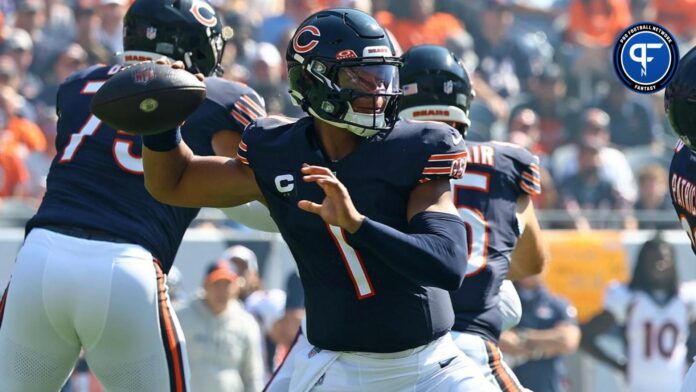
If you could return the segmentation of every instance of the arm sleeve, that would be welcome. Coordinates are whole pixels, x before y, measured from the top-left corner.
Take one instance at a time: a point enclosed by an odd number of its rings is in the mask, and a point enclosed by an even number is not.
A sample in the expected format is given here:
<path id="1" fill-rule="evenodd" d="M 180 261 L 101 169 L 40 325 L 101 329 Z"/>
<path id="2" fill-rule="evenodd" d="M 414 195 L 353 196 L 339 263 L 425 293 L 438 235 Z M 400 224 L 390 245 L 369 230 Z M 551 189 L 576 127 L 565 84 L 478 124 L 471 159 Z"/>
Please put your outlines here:
<path id="1" fill-rule="evenodd" d="M 539 159 L 538 157 L 522 147 L 509 145 L 508 143 L 504 143 L 504 148 L 512 160 L 514 168 L 515 182 L 519 192 L 533 196 L 541 194 L 541 180 L 539 166 Z"/>
<path id="2" fill-rule="evenodd" d="M 237 154 L 237 159 L 244 164 L 251 166 L 249 149 L 249 145 L 253 144 L 252 140 L 254 135 L 255 124 L 253 123 L 247 126 L 242 134 L 242 139 L 239 144 Z"/>
<path id="3" fill-rule="evenodd" d="M 627 312 L 631 297 L 631 293 L 627 286 L 617 282 L 612 282 L 607 289 L 604 299 L 604 308 L 613 315 L 617 323 L 617 324 L 624 325 L 626 321 Z"/>
<path id="4" fill-rule="evenodd" d="M 467 264 L 467 258 L 466 231 L 464 224 L 458 216 L 445 213 L 427 211 L 416 214 L 409 223 L 409 233 L 404 233 L 384 224 L 366 218 L 358 230 L 348 238 L 353 247 L 369 249 L 391 268 L 420 285 L 436 287 L 451 291 L 458 289 L 463 280 Z"/>
<path id="5" fill-rule="evenodd" d="M 427 157 L 425 157 L 420 179 L 420 183 L 438 179 L 461 178 L 466 167 L 467 151 L 462 135 L 458 131 L 451 127 L 441 124 L 434 124 L 427 128 L 424 137 L 426 148 Z"/>
<path id="6" fill-rule="evenodd" d="M 234 129 L 240 133 L 250 124 L 258 118 L 267 116 L 264 106 L 265 106 L 261 98 L 256 93 L 246 93 L 241 95 L 234 103 L 229 113 L 235 125 Z"/>

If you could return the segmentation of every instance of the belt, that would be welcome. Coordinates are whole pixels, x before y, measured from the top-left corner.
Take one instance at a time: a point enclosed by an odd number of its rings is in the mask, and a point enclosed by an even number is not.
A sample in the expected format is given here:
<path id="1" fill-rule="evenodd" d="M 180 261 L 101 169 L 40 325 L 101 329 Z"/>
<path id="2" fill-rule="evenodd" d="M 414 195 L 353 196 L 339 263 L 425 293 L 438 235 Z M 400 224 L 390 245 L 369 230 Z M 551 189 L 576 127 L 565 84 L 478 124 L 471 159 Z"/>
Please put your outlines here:
<path id="1" fill-rule="evenodd" d="M 89 240 L 109 242 L 116 243 L 133 244 L 133 241 L 129 241 L 102 230 L 97 229 L 63 225 L 44 225 L 46 226 L 37 227 L 43 229 L 73 237 L 85 239 Z"/>

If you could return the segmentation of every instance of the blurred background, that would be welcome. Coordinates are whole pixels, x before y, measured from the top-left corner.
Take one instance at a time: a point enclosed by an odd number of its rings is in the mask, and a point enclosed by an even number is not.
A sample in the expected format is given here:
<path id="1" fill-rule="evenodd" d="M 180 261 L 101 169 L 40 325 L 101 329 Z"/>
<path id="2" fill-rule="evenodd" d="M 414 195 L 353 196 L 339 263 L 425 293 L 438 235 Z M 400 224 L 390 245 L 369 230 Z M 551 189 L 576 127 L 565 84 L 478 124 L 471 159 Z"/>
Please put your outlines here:
<path id="1" fill-rule="evenodd" d="M 643 95 L 627 90 L 614 75 L 610 53 L 618 33 L 630 24 L 647 19 L 660 24 L 676 35 L 682 55 L 696 43 L 696 0 L 210 0 L 235 34 L 224 51 L 225 78 L 247 83 L 264 97 L 268 113 L 299 117 L 304 114 L 291 105 L 287 91 L 285 49 L 294 28 L 308 15 L 322 8 L 340 6 L 358 8 L 373 15 L 390 32 L 401 50 L 425 43 L 445 45 L 463 61 L 473 80 L 476 96 L 471 111 L 470 139 L 507 141 L 526 147 L 541 158 L 543 194 L 534 201 L 554 259 L 542 278 L 549 290 L 574 305 L 581 325 L 602 311 L 605 290 L 611 280 L 628 281 L 640 247 L 659 230 L 675 250 L 674 257 L 680 281 L 696 279 L 696 262 L 669 198 L 668 167 L 676 140 L 665 120 L 662 93 Z M 115 62 L 114 54 L 121 51 L 122 18 L 128 6 L 128 0 L 0 0 L 0 273 L 0 288 L 6 283 L 16 250 L 23 239 L 23 225 L 39 204 L 45 188 L 45 177 L 55 153 L 55 96 L 59 83 L 74 71 L 91 64 Z M 240 297 L 257 320 L 269 344 L 264 344 L 265 378 L 283 353 L 282 341 L 276 348 L 270 333 L 277 322 L 284 321 L 287 286 L 295 265 L 280 237 L 254 231 L 227 219 L 218 210 L 204 210 L 188 233 L 176 261 L 181 273 L 175 282 L 182 298 L 191 297 L 200 289 L 207 263 L 218 260 L 229 245 L 243 243 L 255 252 L 257 278 L 246 277 L 261 295 Z M 563 374 L 566 390 L 581 391 L 622 390 L 622 376 L 580 353 L 562 358 L 568 370 Z M 606 345 L 620 354 L 621 330 Z M 98 388 L 84 376 L 72 390 Z"/>

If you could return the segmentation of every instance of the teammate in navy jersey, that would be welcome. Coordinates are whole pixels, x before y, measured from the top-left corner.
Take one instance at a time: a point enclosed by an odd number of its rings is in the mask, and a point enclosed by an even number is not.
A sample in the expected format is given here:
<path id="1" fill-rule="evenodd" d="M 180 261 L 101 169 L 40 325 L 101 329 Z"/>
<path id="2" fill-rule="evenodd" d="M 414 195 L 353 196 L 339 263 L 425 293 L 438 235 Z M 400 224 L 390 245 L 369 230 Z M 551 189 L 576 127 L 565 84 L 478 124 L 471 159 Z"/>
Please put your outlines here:
<path id="1" fill-rule="evenodd" d="M 466 278 L 462 286 L 451 294 L 455 313 L 454 336 L 456 344 L 478 364 L 488 380 L 502 391 L 523 389 L 502 359 L 497 343 L 504 321 L 499 292 L 504 279 L 517 279 L 541 272 L 546 256 L 539 226 L 530 197 L 541 192 L 537 158 L 521 147 L 507 143 L 491 142 L 480 143 L 468 142 L 468 165 L 464 178 L 451 180 L 454 203 L 467 226 L 469 255 Z M 442 46 L 423 45 L 412 48 L 402 56 L 404 64 L 400 71 L 400 78 L 405 94 L 398 107 L 402 118 L 445 122 L 457 128 L 465 138 L 469 123 L 468 113 L 473 94 L 467 72 L 455 56 Z"/>
<path id="2" fill-rule="evenodd" d="M 672 201 L 679 219 L 691 242 L 692 248 L 696 255 L 696 99 L 696 48 L 692 48 L 680 61 L 675 75 L 665 91 L 665 109 L 671 126 L 680 139 L 677 144 L 671 164 L 669 178 Z M 691 392 L 696 390 L 696 365 L 691 365 L 681 390 L 685 392 Z"/>
<path id="3" fill-rule="evenodd" d="M 452 203 L 448 178 L 461 176 L 467 151 L 457 130 L 443 124 L 395 121 L 399 61 L 384 30 L 368 15 L 352 9 L 333 9 L 315 13 L 300 25 L 289 45 L 287 55 L 291 97 L 311 115 L 298 121 L 274 117 L 260 119 L 245 130 L 237 160 L 195 156 L 178 135 L 178 130 L 143 137 L 145 177 L 148 190 L 161 201 L 182 206 L 230 206 L 263 199 L 297 261 L 305 292 L 307 315 L 306 337 L 300 355 L 295 355 L 294 372 L 285 390 L 419 390 L 491 390 L 490 386 L 472 370 L 470 360 L 457 351 L 448 333 L 454 321 L 448 290 L 459 288 L 466 265 L 465 228 Z"/>
<path id="4" fill-rule="evenodd" d="M 93 95 L 106 80 L 120 70 L 121 65 L 96 65 L 71 75 L 59 88 L 57 104 L 59 113 L 57 151 L 47 179 L 47 191 L 38 212 L 28 223 L 26 240 L 19 253 L 11 281 L 0 305 L 0 389 L 16 391 L 58 390 L 68 376 L 82 347 L 85 351 L 88 364 L 107 390 L 170 391 L 187 391 L 187 366 L 183 338 L 167 297 L 165 279 L 185 230 L 199 210 L 168 206 L 155 201 L 144 188 L 140 138 L 110 128 L 89 112 L 89 103 Z M 125 17 L 124 63 L 167 56 L 188 61 L 189 71 L 216 74 L 224 42 L 223 29 L 211 7 L 203 2 L 185 0 L 172 4 L 150 0 L 136 0 Z M 264 111 L 257 94 L 245 86 L 209 77 L 205 82 L 209 93 L 201 107 L 188 119 L 184 132 L 199 153 L 233 155 L 229 146 L 239 140 L 244 127 Z"/>

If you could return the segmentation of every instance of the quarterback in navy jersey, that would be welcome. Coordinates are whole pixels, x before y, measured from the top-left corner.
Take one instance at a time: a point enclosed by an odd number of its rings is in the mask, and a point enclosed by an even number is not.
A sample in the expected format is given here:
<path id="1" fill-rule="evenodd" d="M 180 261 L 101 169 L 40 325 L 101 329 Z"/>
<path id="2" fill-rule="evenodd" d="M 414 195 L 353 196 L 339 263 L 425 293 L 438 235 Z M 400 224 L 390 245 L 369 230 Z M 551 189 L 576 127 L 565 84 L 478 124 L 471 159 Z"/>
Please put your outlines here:
<path id="1" fill-rule="evenodd" d="M 81 348 L 85 350 L 88 363 L 104 387 L 109 390 L 184 391 L 188 389 L 186 353 L 178 323 L 167 298 L 165 280 L 186 229 L 199 209 L 174 207 L 157 202 L 144 188 L 140 138 L 108 127 L 89 112 L 90 100 L 103 83 L 121 69 L 121 65 L 95 65 L 71 75 L 60 86 L 57 99 L 58 121 L 57 152 L 47 179 L 47 191 L 37 213 L 28 223 L 26 240 L 19 253 L 11 281 L 0 305 L 0 380 L 10 390 L 58 390 L 70 373 Z M 211 7 L 203 2 L 184 0 L 174 4 L 148 0 L 136 0 L 126 14 L 123 57 L 126 63 L 168 55 L 182 60 L 196 52 L 197 56 L 187 69 L 209 75 L 216 74 L 224 43 L 223 29 Z M 211 77 L 205 80 L 208 98 L 187 121 L 183 131 L 199 154 L 234 155 L 244 127 L 264 113 L 259 96 L 246 86 Z M 178 54 L 163 51 L 176 36 L 182 43 L 197 43 L 198 47 L 172 46 Z"/>
<path id="2" fill-rule="evenodd" d="M 467 142 L 468 155 L 466 172 L 462 178 L 451 180 L 454 203 L 467 227 L 469 256 L 466 277 L 461 287 L 451 293 L 455 316 L 453 335 L 458 346 L 480 366 L 481 371 L 494 386 L 501 390 L 523 390 L 517 379 L 502 360 L 497 342 L 505 321 L 504 308 L 501 304 L 500 291 L 504 279 L 517 279 L 541 272 L 546 255 L 530 196 L 539 194 L 541 190 L 537 157 L 521 147 L 507 143 L 493 142 Z M 456 127 L 464 138 L 470 122 L 468 114 L 473 94 L 468 74 L 456 57 L 443 47 L 432 45 L 411 47 L 402 57 L 404 64 L 400 71 L 400 78 L 405 94 L 399 105 L 400 116 L 406 118 L 444 122 Z"/>
<path id="3" fill-rule="evenodd" d="M 148 190 L 162 202 L 185 206 L 235 206 L 254 200 L 264 201 L 297 262 L 305 293 L 307 322 L 301 354 L 295 356 L 294 371 L 288 386 L 269 386 L 269 390 L 423 390 L 492 390 L 482 377 L 473 372 L 471 361 L 455 349 L 448 334 L 454 319 L 448 291 L 459 288 L 466 266 L 465 228 L 452 203 L 448 179 L 462 176 L 467 151 L 459 132 L 444 124 L 396 121 L 399 60 L 386 33 L 371 16 L 352 9 L 333 9 L 318 12 L 302 22 L 288 46 L 287 56 L 291 97 L 311 116 L 298 120 L 271 117 L 258 120 L 245 129 L 236 160 L 195 156 L 178 135 L 178 129 L 143 137 L 145 178 Z"/>
<path id="4" fill-rule="evenodd" d="M 692 245 L 692 249 L 696 255 L 696 102 L 694 98 L 696 94 L 696 48 L 692 48 L 680 61 L 675 75 L 665 91 L 664 104 L 668 119 L 673 129 L 680 139 L 675 148 L 669 172 L 670 190 L 673 205 L 680 221 Z M 692 365 L 687 374 L 681 390 L 683 392 L 690 392 L 696 389 L 696 365 Z"/>

